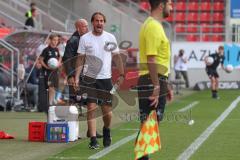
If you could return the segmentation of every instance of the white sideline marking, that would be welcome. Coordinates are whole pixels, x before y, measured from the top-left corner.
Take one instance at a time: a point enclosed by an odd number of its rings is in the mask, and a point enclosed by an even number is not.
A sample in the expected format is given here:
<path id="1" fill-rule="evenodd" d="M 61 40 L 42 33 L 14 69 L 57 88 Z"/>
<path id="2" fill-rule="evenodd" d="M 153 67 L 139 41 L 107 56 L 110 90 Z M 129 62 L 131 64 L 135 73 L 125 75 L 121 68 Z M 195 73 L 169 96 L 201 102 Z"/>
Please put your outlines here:
<path id="1" fill-rule="evenodd" d="M 138 133 L 137 131 L 136 133 L 135 133 L 132 135 L 122 139 L 114 144 L 108 147 L 97 153 L 93 155 L 88 158 L 90 160 L 95 160 L 100 158 L 107 154 L 116 149 L 122 145 L 123 145 L 128 142 L 135 138 L 136 138 L 136 137 Z"/>
<path id="2" fill-rule="evenodd" d="M 222 122 L 231 112 L 237 105 L 240 101 L 240 95 L 238 98 L 234 100 L 228 108 L 212 123 L 200 136 L 196 139 L 195 140 L 183 153 L 178 156 L 177 160 L 188 160 L 202 144 L 213 132 Z"/>
<path id="3" fill-rule="evenodd" d="M 178 110 L 178 112 L 183 112 L 189 109 L 190 109 L 199 103 L 199 101 L 195 101 L 191 103 L 185 107 Z"/>
<path id="4" fill-rule="evenodd" d="M 119 129 L 122 131 L 138 131 L 140 129 L 132 128 L 128 128 L 124 129 Z"/>
<path id="5" fill-rule="evenodd" d="M 58 156 L 54 157 L 50 157 L 50 159 L 54 159 L 67 160 L 81 160 L 82 158 L 82 160 L 87 158 L 85 157 L 63 157 Z"/>

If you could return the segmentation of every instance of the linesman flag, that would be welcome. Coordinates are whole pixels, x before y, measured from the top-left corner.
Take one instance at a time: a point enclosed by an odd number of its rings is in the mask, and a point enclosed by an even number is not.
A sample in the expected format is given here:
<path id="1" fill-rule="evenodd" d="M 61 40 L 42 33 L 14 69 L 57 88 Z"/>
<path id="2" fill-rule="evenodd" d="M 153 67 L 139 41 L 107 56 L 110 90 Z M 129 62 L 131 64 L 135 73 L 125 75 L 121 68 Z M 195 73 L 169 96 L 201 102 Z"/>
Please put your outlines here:
<path id="1" fill-rule="evenodd" d="M 161 149 L 160 135 L 159 130 L 157 118 L 157 114 L 155 110 L 152 110 L 147 119 L 142 123 L 141 128 L 138 134 L 135 144 L 135 150 L 134 148 L 135 156 L 135 160 L 136 160 L 142 157 L 153 153 Z"/>

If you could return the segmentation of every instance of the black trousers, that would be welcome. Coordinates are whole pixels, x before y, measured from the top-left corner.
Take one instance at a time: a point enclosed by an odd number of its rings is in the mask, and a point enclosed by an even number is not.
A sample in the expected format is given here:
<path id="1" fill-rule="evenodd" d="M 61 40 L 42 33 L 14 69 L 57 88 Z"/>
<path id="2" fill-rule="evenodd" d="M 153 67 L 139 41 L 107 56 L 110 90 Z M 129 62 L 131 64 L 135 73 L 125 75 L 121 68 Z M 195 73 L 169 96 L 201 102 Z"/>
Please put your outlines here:
<path id="1" fill-rule="evenodd" d="M 151 96 L 153 91 L 153 87 L 150 75 L 146 74 L 148 75 L 141 76 L 139 77 L 138 86 L 138 96 L 139 104 L 140 118 L 141 122 L 144 122 L 147 118 L 151 111 L 155 109 L 157 113 L 158 119 L 160 121 L 162 120 L 165 108 L 166 102 L 166 97 L 168 93 L 167 85 L 167 78 L 168 77 L 159 75 L 160 93 L 159 98 L 159 102 L 157 108 L 154 108 L 154 106 L 150 106 L 151 102 L 149 99 L 149 96 Z"/>

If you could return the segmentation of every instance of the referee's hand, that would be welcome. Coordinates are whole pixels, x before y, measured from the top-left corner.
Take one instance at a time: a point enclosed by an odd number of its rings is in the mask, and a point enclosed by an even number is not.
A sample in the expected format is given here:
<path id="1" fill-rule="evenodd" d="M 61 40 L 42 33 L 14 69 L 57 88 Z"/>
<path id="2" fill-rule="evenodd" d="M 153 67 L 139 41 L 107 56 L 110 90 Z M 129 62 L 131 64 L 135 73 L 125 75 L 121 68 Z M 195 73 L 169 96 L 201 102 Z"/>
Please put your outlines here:
<path id="1" fill-rule="evenodd" d="M 174 96 L 173 91 L 174 90 L 170 89 L 169 88 L 167 96 L 167 99 L 170 103 L 173 99 L 173 94 Z"/>
<path id="2" fill-rule="evenodd" d="M 155 106 L 153 107 L 157 108 L 159 101 L 160 86 L 155 86 L 153 90 L 153 92 L 151 96 L 149 98 L 150 101 L 152 101 L 150 105 L 151 106 Z"/>

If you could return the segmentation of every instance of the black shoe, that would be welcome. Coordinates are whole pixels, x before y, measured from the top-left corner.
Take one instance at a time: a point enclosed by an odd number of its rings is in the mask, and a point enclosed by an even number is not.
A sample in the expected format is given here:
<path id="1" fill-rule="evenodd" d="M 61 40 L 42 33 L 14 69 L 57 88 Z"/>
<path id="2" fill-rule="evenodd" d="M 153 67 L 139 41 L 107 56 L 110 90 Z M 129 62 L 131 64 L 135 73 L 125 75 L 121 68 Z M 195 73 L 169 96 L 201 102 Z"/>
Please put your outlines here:
<path id="1" fill-rule="evenodd" d="M 215 99 L 220 99 L 220 96 L 219 98 L 218 93 L 217 95 L 216 93 L 212 95 L 212 98 Z"/>
<path id="2" fill-rule="evenodd" d="M 99 149 L 99 145 L 97 139 L 96 141 L 96 137 L 92 137 L 89 144 L 89 148 L 92 149 Z"/>
<path id="3" fill-rule="evenodd" d="M 96 133 L 96 138 L 103 138 L 103 135 L 97 132 Z M 90 134 L 88 130 L 87 133 L 87 137 L 90 138 Z"/>
<path id="4" fill-rule="evenodd" d="M 111 144 L 112 139 L 111 138 L 110 129 L 108 128 L 103 127 L 103 146 L 106 147 L 110 146 Z"/>
<path id="5" fill-rule="evenodd" d="M 144 156 L 138 159 L 139 160 L 149 160 L 149 157 L 148 156 Z"/>
<path id="6" fill-rule="evenodd" d="M 221 98 L 218 96 L 216 96 L 211 98 L 216 99 L 217 99 L 217 100 Z"/>

